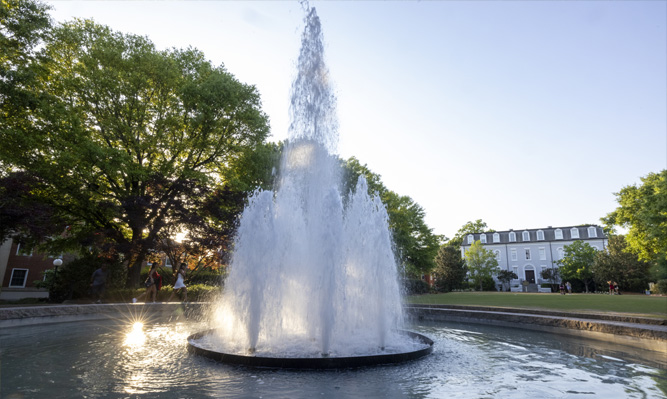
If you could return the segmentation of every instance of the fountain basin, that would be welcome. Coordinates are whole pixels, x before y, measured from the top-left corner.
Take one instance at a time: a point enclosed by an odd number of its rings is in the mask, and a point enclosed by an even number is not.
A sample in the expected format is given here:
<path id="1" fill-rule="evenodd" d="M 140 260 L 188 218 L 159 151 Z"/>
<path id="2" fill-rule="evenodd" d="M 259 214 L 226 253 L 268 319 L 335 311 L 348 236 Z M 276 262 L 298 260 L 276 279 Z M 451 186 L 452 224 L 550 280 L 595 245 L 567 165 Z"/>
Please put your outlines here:
<path id="1" fill-rule="evenodd" d="M 409 331 L 400 331 L 406 336 L 423 344 L 422 348 L 410 351 L 357 356 L 345 356 L 339 357 L 331 356 L 309 357 L 281 357 L 257 356 L 253 354 L 241 354 L 227 353 L 210 349 L 198 345 L 198 340 L 214 333 L 216 329 L 210 329 L 190 335 L 188 340 L 188 352 L 223 363 L 250 367 L 286 369 L 331 369 L 354 368 L 407 362 L 421 358 L 433 352 L 433 340 L 423 335 Z"/>

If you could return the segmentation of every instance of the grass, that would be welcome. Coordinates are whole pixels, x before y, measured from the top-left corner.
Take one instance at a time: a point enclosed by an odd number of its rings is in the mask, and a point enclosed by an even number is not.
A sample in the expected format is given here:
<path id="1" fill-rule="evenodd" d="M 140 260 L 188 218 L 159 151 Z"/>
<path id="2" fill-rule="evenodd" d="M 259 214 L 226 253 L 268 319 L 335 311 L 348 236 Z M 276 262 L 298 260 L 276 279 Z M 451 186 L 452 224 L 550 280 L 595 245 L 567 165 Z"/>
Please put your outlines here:
<path id="1" fill-rule="evenodd" d="M 532 293 L 498 292 L 453 292 L 444 294 L 432 294 L 411 296 L 407 298 L 408 303 L 418 304 L 460 305 L 494 307 L 504 307 L 591 313 L 619 313 L 643 316 L 667 318 L 667 296 L 629 295 L 581 294 L 564 295 L 556 294 Z"/>

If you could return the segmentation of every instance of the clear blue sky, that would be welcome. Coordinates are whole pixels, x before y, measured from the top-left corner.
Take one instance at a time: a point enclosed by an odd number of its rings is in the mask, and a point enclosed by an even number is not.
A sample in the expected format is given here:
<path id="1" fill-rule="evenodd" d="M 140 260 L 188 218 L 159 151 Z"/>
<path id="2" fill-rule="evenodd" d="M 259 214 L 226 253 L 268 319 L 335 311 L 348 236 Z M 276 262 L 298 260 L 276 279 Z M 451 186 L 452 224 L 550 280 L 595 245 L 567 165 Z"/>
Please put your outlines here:
<path id="1" fill-rule="evenodd" d="M 341 157 L 355 156 L 381 177 L 388 189 L 411 197 L 425 209 L 427 222 L 437 233 L 452 237 L 465 222 L 482 218 L 494 230 L 534 228 L 594 223 L 617 206 L 613 193 L 649 174 L 667 168 L 667 1 L 312 1 L 323 24 L 327 61 L 337 91 Z M 242 82 L 256 85 L 263 99 L 263 108 L 271 119 L 273 141 L 287 138 L 289 95 L 302 29 L 302 12 L 298 2 L 174 1 L 51 1 L 55 21 L 89 17 L 118 31 L 148 36 L 159 48 L 194 46 L 215 64 L 222 64 Z"/>

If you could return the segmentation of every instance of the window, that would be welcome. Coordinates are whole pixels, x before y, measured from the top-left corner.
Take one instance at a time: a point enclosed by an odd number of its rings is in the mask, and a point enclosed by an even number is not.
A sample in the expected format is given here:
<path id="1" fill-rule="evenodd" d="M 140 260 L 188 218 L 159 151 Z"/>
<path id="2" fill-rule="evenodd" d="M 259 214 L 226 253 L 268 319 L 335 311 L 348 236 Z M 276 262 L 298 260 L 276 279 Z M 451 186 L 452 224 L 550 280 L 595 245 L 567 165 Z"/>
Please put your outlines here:
<path id="1" fill-rule="evenodd" d="M 564 249 L 561 247 L 560 246 L 557 250 L 558 256 L 558 260 L 563 259 L 564 255 Z"/>
<path id="2" fill-rule="evenodd" d="M 530 235 L 528 231 L 524 231 L 522 234 L 522 240 L 525 241 L 530 241 Z"/>
<path id="3" fill-rule="evenodd" d="M 525 251 L 525 259 L 527 260 L 531 260 L 531 252 L 529 248 L 526 248 Z"/>
<path id="4" fill-rule="evenodd" d="M 24 288 L 26 283 L 28 273 L 28 269 L 12 269 L 12 272 L 10 280 L 9 287 L 17 287 Z"/>
<path id="5" fill-rule="evenodd" d="M 516 242 L 516 233 L 514 232 L 510 232 L 509 235 L 509 241 L 512 242 Z"/>
<path id="6" fill-rule="evenodd" d="M 493 236 L 493 242 L 496 243 L 500 242 L 500 234 L 498 233 L 494 233 Z"/>
<path id="7" fill-rule="evenodd" d="M 485 244 L 487 243 L 486 236 L 485 234 L 481 234 L 480 237 L 480 241 L 481 243 Z"/>
<path id="8" fill-rule="evenodd" d="M 517 275 L 518 277 L 518 268 L 517 266 L 513 266 L 512 269 L 516 276 Z"/>
<path id="9" fill-rule="evenodd" d="M 164 266 L 166 268 L 172 268 L 172 266 L 171 261 L 169 257 L 165 257 L 165 261 Z"/>
<path id="10" fill-rule="evenodd" d="M 28 245 L 19 242 L 17 245 L 17 250 L 16 255 L 19 256 L 32 256 L 33 248 Z"/>
<path id="11" fill-rule="evenodd" d="M 468 244 L 472 244 L 474 238 L 472 234 L 471 234 L 467 236 L 467 242 Z"/>
<path id="12" fill-rule="evenodd" d="M 556 229 L 555 232 L 555 239 L 563 239 L 563 234 L 561 229 Z"/>
<path id="13" fill-rule="evenodd" d="M 546 252 L 544 247 L 540 247 L 539 250 L 539 259 L 542 260 L 546 260 Z"/>
<path id="14" fill-rule="evenodd" d="M 542 240 L 546 239 L 544 237 L 544 232 L 542 230 L 538 230 L 537 233 L 537 240 Z"/>
<path id="15" fill-rule="evenodd" d="M 500 251 L 498 250 L 496 250 L 494 251 L 495 255 L 497 261 L 500 262 L 501 258 L 500 257 Z"/>
<path id="16" fill-rule="evenodd" d="M 579 238 L 579 230 L 576 228 L 572 228 L 571 231 L 571 238 Z"/>
<path id="17" fill-rule="evenodd" d="M 512 249 L 511 250 L 511 260 L 513 261 L 517 261 L 517 252 L 515 248 L 514 248 Z"/>
<path id="18" fill-rule="evenodd" d="M 595 227 L 591 226 L 592 227 L 588 227 L 588 236 L 592 238 L 597 237 L 597 232 Z"/>

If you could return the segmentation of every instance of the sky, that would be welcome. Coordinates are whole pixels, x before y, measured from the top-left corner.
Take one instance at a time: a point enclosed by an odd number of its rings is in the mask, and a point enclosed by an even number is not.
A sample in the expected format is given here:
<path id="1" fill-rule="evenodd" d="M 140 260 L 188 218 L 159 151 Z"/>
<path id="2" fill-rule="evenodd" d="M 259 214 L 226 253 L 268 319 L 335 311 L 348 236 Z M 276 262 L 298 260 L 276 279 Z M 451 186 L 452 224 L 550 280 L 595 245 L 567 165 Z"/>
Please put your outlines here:
<path id="1" fill-rule="evenodd" d="M 344 159 L 354 156 L 380 177 L 387 188 L 420 204 L 434 233 L 452 237 L 466 222 L 481 219 L 498 231 L 594 224 L 618 206 L 614 193 L 629 185 L 641 184 L 641 177 L 667 169 L 667 1 L 311 1 L 321 20 L 325 44 L 325 59 L 334 83 L 339 124 L 338 154 Z M 262 107 L 271 120 L 271 141 L 285 140 L 288 134 L 290 93 L 303 27 L 303 10 L 297 1 L 49 1 L 55 22 L 88 17 L 117 31 L 147 36 L 159 49 L 195 47 L 216 65 L 222 65 L 241 82 L 256 86 L 262 98 Z"/>

